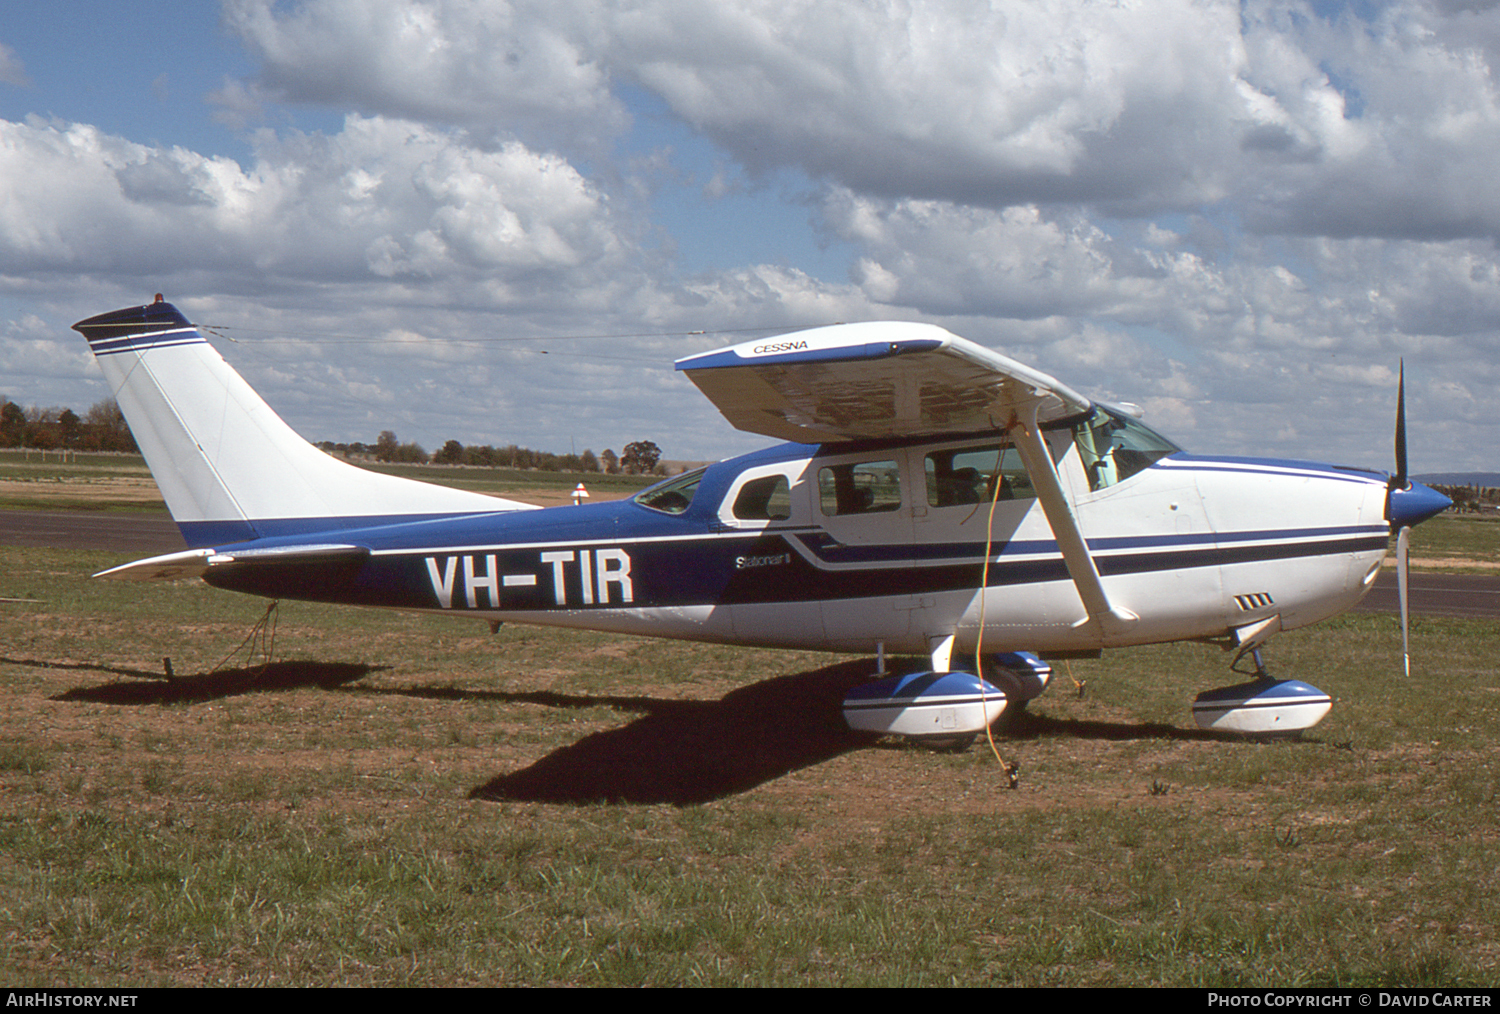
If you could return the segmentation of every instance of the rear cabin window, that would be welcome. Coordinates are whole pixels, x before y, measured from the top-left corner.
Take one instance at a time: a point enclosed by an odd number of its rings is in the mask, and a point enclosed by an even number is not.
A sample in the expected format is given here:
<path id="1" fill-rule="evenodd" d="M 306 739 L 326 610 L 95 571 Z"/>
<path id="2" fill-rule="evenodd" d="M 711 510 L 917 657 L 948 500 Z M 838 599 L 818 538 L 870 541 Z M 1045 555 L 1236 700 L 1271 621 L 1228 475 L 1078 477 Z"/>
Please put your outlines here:
<path id="1" fill-rule="evenodd" d="M 893 460 L 841 464 L 822 468 L 819 473 L 819 494 L 822 513 L 826 516 L 835 516 L 886 512 L 899 510 L 901 503 L 898 463 Z"/>
<path id="2" fill-rule="evenodd" d="M 1036 494 L 1017 450 L 1009 445 L 990 446 L 939 451 L 926 455 L 925 466 L 928 504 L 934 508 L 988 503 L 992 500 L 1034 499 Z"/>
<path id="3" fill-rule="evenodd" d="M 791 514 L 790 486 L 786 475 L 770 475 L 748 481 L 741 488 L 731 509 L 732 514 L 736 519 L 749 521 L 768 520 L 788 520 Z"/>

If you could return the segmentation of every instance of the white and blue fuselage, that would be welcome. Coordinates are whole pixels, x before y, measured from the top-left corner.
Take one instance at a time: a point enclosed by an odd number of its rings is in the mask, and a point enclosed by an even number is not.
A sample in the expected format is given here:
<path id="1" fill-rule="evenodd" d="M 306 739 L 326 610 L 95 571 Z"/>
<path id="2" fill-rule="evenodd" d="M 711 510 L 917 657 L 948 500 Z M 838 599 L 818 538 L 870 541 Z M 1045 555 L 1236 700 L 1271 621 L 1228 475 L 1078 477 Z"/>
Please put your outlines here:
<path id="1" fill-rule="evenodd" d="M 1121 411 L 1095 404 L 1051 378 L 934 327 L 895 323 L 840 325 L 691 357 L 678 364 L 739 428 L 798 441 L 711 465 L 621 501 L 544 509 L 365 472 L 321 454 L 289 429 L 170 304 L 161 301 L 80 321 L 192 550 L 106 571 L 124 580 L 200 576 L 215 586 L 261 595 L 734 644 L 933 655 L 936 670 L 952 651 L 1017 649 L 1056 655 L 1145 643 L 1229 637 L 1239 643 L 1321 620 L 1351 607 L 1370 589 L 1394 530 L 1436 513 L 1448 502 L 1424 486 L 1400 488 L 1383 473 L 1303 462 L 1191 456 Z"/>
<path id="2" fill-rule="evenodd" d="M 543 509 L 320 530 L 318 519 L 285 520 L 260 539 L 214 547 L 217 556 L 330 542 L 366 551 L 278 566 L 209 567 L 202 575 L 213 585 L 272 597 L 349 603 L 726 643 L 816 649 L 926 653 L 932 638 L 955 632 L 957 650 L 971 649 L 983 623 L 986 644 L 1049 653 L 1218 636 L 1269 616 L 1279 616 L 1282 630 L 1312 623 L 1351 608 L 1368 591 L 1387 551 L 1385 475 L 1296 462 L 1170 454 L 1115 486 L 1090 491 L 1067 429 L 1050 435 L 1063 481 L 1073 487 L 1075 511 L 1111 601 L 1140 617 L 1126 629 L 1108 633 L 1088 620 L 1043 510 L 1034 497 L 999 501 L 988 540 L 989 503 L 930 504 L 920 463 L 929 452 L 995 444 L 995 438 L 860 448 L 788 445 L 717 463 L 704 470 L 686 509 L 670 514 L 637 499 Z M 861 460 L 896 461 L 900 506 L 877 514 L 826 515 L 816 480 L 823 469 Z M 776 474 L 787 478 L 786 518 L 737 518 L 734 506 L 748 483 Z"/>

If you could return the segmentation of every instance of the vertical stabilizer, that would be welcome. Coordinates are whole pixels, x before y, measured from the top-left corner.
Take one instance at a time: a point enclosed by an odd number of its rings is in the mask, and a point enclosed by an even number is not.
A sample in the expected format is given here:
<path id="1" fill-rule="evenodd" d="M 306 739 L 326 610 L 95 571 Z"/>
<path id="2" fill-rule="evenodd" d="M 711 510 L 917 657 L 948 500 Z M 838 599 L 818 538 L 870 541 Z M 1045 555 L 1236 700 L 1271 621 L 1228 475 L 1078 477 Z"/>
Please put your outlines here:
<path id="1" fill-rule="evenodd" d="M 273 535 L 329 530 L 452 515 L 526 509 L 532 505 L 366 471 L 330 457 L 295 433 L 206 341 L 173 305 L 158 298 L 153 304 L 99 315 L 73 325 L 87 338 L 173 516 L 191 547 L 209 546 Z"/>

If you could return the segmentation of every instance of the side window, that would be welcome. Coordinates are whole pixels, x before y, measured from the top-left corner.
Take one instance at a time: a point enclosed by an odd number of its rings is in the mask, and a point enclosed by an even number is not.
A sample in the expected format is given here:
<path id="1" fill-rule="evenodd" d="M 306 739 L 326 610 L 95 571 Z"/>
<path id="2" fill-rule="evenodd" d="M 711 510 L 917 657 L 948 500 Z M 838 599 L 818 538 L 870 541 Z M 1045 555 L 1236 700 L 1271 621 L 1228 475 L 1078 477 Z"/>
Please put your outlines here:
<path id="1" fill-rule="evenodd" d="M 746 483 L 740 490 L 731 509 L 733 516 L 740 520 L 788 520 L 791 514 L 790 486 L 786 476 L 778 474 L 754 479 Z"/>
<path id="2" fill-rule="evenodd" d="M 941 507 L 987 503 L 993 500 L 1034 499 L 1036 494 L 1017 450 L 1012 446 L 995 446 L 947 450 L 926 455 L 925 464 L 928 504 L 934 507 Z"/>
<path id="3" fill-rule="evenodd" d="M 899 510 L 901 503 L 899 480 L 899 468 L 895 460 L 842 464 L 822 468 L 819 473 L 819 494 L 822 513 L 826 516 L 887 512 Z"/>

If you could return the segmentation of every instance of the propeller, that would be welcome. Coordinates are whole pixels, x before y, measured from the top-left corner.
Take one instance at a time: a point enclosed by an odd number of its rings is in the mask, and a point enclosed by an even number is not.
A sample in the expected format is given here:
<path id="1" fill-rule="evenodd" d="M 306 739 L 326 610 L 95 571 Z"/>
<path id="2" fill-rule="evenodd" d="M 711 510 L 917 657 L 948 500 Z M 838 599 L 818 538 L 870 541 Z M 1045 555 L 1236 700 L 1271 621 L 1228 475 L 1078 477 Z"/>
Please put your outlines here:
<path id="1" fill-rule="evenodd" d="M 1404 383 L 1404 358 L 1400 361 L 1398 377 L 1398 398 L 1394 444 L 1396 470 L 1388 481 L 1387 520 L 1394 522 L 1398 520 L 1400 512 L 1393 509 L 1395 496 L 1409 488 L 1405 416 Z M 1401 524 L 1397 538 L 1397 576 L 1403 646 L 1403 660 L 1405 677 L 1410 677 L 1408 578 L 1410 524 Z"/>
<path id="2" fill-rule="evenodd" d="M 1410 527 L 1402 527 L 1397 537 L 1397 569 L 1398 591 L 1403 643 L 1404 676 L 1410 678 L 1409 625 L 1408 586 L 1408 548 Z"/>
<path id="3" fill-rule="evenodd" d="M 1403 362 L 1398 383 L 1398 399 L 1395 438 L 1396 471 L 1388 479 L 1385 515 L 1392 532 L 1398 533 L 1403 529 L 1408 529 L 1440 513 L 1451 506 L 1451 501 L 1441 493 L 1422 484 L 1411 480 L 1408 473 L 1406 437 Z"/>
<path id="4" fill-rule="evenodd" d="M 1396 533 L 1397 577 L 1403 639 L 1403 656 L 1406 675 L 1410 675 L 1409 631 L 1409 535 L 1412 527 L 1436 515 L 1451 506 L 1451 501 L 1441 493 L 1409 478 L 1407 454 L 1403 359 L 1400 369 L 1398 383 L 1398 399 L 1395 432 L 1395 471 L 1388 480 L 1385 515 L 1392 531 Z"/>
<path id="5" fill-rule="evenodd" d="M 1399 361 L 1398 386 L 1398 401 L 1395 434 L 1395 442 L 1396 472 L 1389 481 L 1388 488 L 1393 491 L 1410 487 L 1407 477 L 1407 456 L 1404 393 L 1404 358 Z"/>

